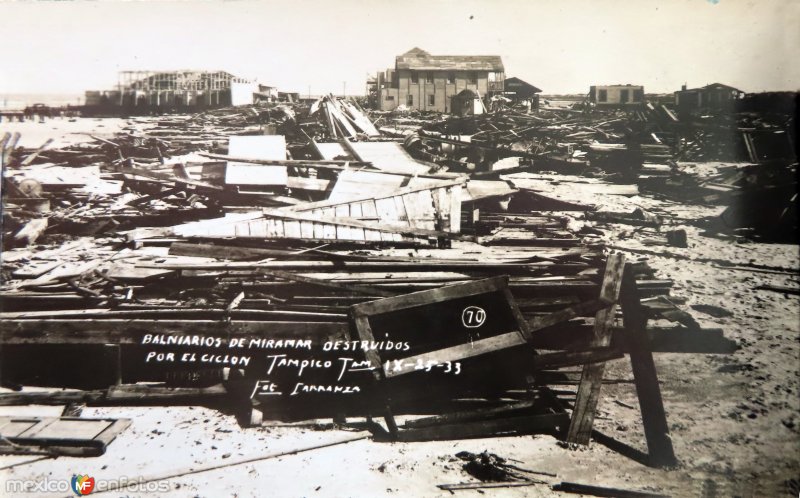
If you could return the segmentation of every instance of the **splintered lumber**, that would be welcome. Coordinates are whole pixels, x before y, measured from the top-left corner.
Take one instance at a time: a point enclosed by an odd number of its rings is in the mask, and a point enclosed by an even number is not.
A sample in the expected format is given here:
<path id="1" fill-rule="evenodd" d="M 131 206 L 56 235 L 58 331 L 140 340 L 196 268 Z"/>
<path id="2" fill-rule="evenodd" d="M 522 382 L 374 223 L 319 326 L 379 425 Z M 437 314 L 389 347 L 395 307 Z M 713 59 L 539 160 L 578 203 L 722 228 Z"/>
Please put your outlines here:
<path id="1" fill-rule="evenodd" d="M 4 321 L 0 336 L 0 344 L 139 344 L 145 334 L 159 334 L 181 336 L 205 336 L 227 338 L 238 338 L 250 340 L 266 338 L 278 340 L 308 340 L 315 344 L 321 344 L 327 341 L 347 339 L 349 325 L 345 322 L 258 321 L 234 320 L 228 322 L 221 320 L 158 320 L 136 319 L 10 319 Z"/>
<path id="2" fill-rule="evenodd" d="M 382 171 L 412 175 L 419 174 L 425 174 L 430 170 L 430 166 L 421 163 L 411 157 L 401 144 L 394 142 L 348 142 L 350 148 L 357 154 L 357 158 L 361 161 L 370 163 L 376 168 Z"/>
<path id="3" fill-rule="evenodd" d="M 391 193 L 405 187 L 410 187 L 432 185 L 446 181 L 459 179 L 464 180 L 465 176 L 461 174 L 445 173 L 438 173 L 434 175 L 425 175 L 421 174 L 411 175 L 359 168 L 357 169 L 347 169 L 338 173 L 336 181 L 328 199 L 334 201 L 345 201 L 362 198 L 367 192 L 374 196 Z"/>
<path id="4" fill-rule="evenodd" d="M 218 191 L 223 190 L 222 187 L 205 182 L 191 179 L 189 178 L 180 178 L 174 175 L 150 170 L 144 168 L 132 166 L 125 166 L 119 170 L 122 173 L 145 177 L 172 183 L 182 183 L 206 189 Z"/>
<path id="5" fill-rule="evenodd" d="M 26 166 L 31 163 L 48 147 L 54 142 L 54 138 L 49 138 L 46 142 L 27 156 L 20 162 L 19 166 L 22 167 Z"/>
<path id="6" fill-rule="evenodd" d="M 15 132 L 11 135 L 6 134 L 3 139 L 3 147 L 0 153 L 0 165 L 4 166 L 9 164 L 11 155 L 14 151 L 21 136 L 20 132 Z"/>
<path id="7" fill-rule="evenodd" d="M 404 442 L 463 439 L 483 437 L 493 437 L 501 433 L 512 434 L 522 434 L 540 432 L 554 432 L 560 427 L 566 426 L 569 420 L 566 413 L 552 413 L 550 414 L 529 415 L 441 425 L 403 430 L 397 433 L 397 441 Z"/>
<path id="8" fill-rule="evenodd" d="M 417 419 L 405 421 L 404 428 L 418 428 L 450 423 L 457 423 L 479 419 L 531 408 L 537 400 L 526 400 L 524 401 L 509 403 L 498 407 L 478 409 L 470 411 L 464 411 Z"/>
<path id="9" fill-rule="evenodd" d="M 379 195 L 369 194 L 355 199 L 344 201 L 329 200 L 292 206 L 289 210 L 294 212 L 305 213 L 323 218 L 332 218 L 341 217 L 392 224 L 406 224 L 410 227 L 431 230 L 439 230 L 456 233 L 460 232 L 461 210 L 461 193 L 464 180 L 456 180 L 435 183 L 427 182 L 421 185 L 402 188 L 387 194 Z"/>
<path id="10" fill-rule="evenodd" d="M 14 241 L 28 245 L 32 244 L 44 233 L 48 226 L 48 218 L 40 218 L 31 220 L 25 224 L 26 225 L 14 235 Z"/>
<path id="11" fill-rule="evenodd" d="M 755 287 L 756 290 L 764 290 L 769 291 L 786 294 L 796 295 L 800 295 L 800 288 L 796 287 L 769 285 L 765 285 L 767 284 Z"/>
<path id="12" fill-rule="evenodd" d="M 31 405 L 63 405 L 73 403 L 91 403 L 103 399 L 106 395 L 106 390 L 80 391 L 71 391 L 57 390 L 59 391 L 9 392 L 0 393 L 0 406 Z"/>
<path id="13" fill-rule="evenodd" d="M 624 353 L 616 348 L 607 347 L 584 351 L 572 351 L 558 352 L 538 355 L 533 358 L 533 368 L 539 370 L 561 368 L 569 366 L 592 364 L 620 358 L 624 357 Z"/>
<path id="14" fill-rule="evenodd" d="M 185 319 L 217 317 L 222 318 L 240 318 L 244 317 L 266 319 L 277 319 L 281 318 L 303 320 L 324 320 L 333 321 L 346 318 L 344 314 L 283 310 L 235 310 L 207 308 L 203 309 L 189 308 L 180 308 L 174 309 L 168 308 L 131 310 L 123 309 L 110 309 L 99 308 L 91 309 L 40 311 L 0 312 L 0 320 L 43 319 L 49 319 L 62 318 L 66 319 L 81 318 L 91 319 L 104 318 L 112 319 L 117 318 L 162 318 Z M 280 278 L 293 278 L 292 275 Z M 277 272 L 285 275 L 288 272 Z M 314 282 L 315 278 L 307 281 Z"/>
<path id="15" fill-rule="evenodd" d="M 211 159 L 228 161 L 242 163 L 267 165 L 290 166 L 300 168 L 309 168 L 339 170 L 345 170 L 349 167 L 371 167 L 371 163 L 358 161 L 336 160 L 317 160 L 257 159 L 245 157 L 219 154 L 200 153 L 200 155 Z"/>
<path id="16" fill-rule="evenodd" d="M 195 398 L 203 398 L 224 397 L 228 395 L 228 391 L 222 384 L 218 384 L 206 387 L 171 387 L 165 386 L 143 385 L 138 384 L 128 385 L 122 385 L 110 386 L 103 401 L 114 403 L 124 402 L 172 400 Z"/>
<path id="17" fill-rule="evenodd" d="M 209 257 L 218 259 L 239 260 L 257 260 L 272 257 L 289 257 L 296 255 L 296 251 L 291 251 L 283 249 L 270 249 L 254 247 L 243 247 L 232 245 L 224 245 L 197 243 L 174 242 L 170 245 L 169 254 L 179 256 Z"/>
<path id="18" fill-rule="evenodd" d="M 340 240 L 370 241 L 391 240 L 404 240 L 408 238 L 457 238 L 457 234 L 445 231 L 428 229 L 388 222 L 366 222 L 354 218 L 337 216 L 332 218 L 324 217 L 303 213 L 297 213 L 268 209 L 261 210 L 266 217 L 278 219 L 284 228 L 284 236 L 293 235 L 298 238 L 302 238 L 304 234 L 311 237 L 324 239 L 333 238 Z"/>
<path id="19" fill-rule="evenodd" d="M 158 228 L 133 231 L 128 234 L 128 238 L 165 237 L 163 236 L 193 237 L 209 239 L 223 238 L 280 239 L 302 239 L 314 241 L 343 241 L 365 243 L 417 242 L 428 245 L 431 239 L 459 237 L 451 232 L 418 228 L 406 225 L 363 221 L 358 219 L 346 217 L 325 218 L 305 213 L 296 213 L 286 210 L 264 209 L 254 213 L 232 213 L 223 218 L 188 223 L 167 228 Z"/>
<path id="20" fill-rule="evenodd" d="M 599 400 L 599 396 L 605 365 L 604 361 L 586 364 L 583 369 L 571 420 L 566 439 L 571 442 L 585 445 L 589 443 L 596 407 Z M 618 298 L 622 284 L 622 279 L 625 266 L 625 256 L 618 253 L 609 256 L 603 281 L 601 295 L 615 302 Z M 616 305 L 598 311 L 595 317 L 594 337 L 590 347 L 597 348 L 609 347 L 612 335 L 611 328 L 615 317 Z"/>
<path id="21" fill-rule="evenodd" d="M 331 96 L 330 98 L 326 97 L 321 106 L 326 113 L 334 129 L 338 128 L 341 132 L 341 136 L 347 136 L 355 138 L 358 132 L 354 126 L 352 119 L 346 115 L 344 110 L 339 105 L 339 100 Z"/>
<path id="22" fill-rule="evenodd" d="M 364 133 L 371 137 L 380 136 L 380 133 L 373 124 L 356 103 L 345 100 L 336 100 L 342 110 L 344 110 L 355 125 Z"/>
<path id="23" fill-rule="evenodd" d="M 649 455 L 649 464 L 656 467 L 670 467 L 677 464 L 671 440 L 655 365 L 646 334 L 647 324 L 647 317 L 641 303 L 634 275 L 631 268 L 627 268 L 622 281 L 622 290 L 620 300 L 626 333 L 626 341 L 630 349 L 629 353 L 631 361 Z"/>
<path id="24" fill-rule="evenodd" d="M 519 481 L 497 482 L 458 483 L 456 484 L 441 484 L 436 486 L 441 489 L 449 491 L 464 490 L 469 490 L 476 489 L 474 490 L 512 487 L 519 487 L 530 486 L 544 483 L 541 481 L 532 480 L 528 481 Z"/>
<path id="25" fill-rule="evenodd" d="M 522 332 L 517 331 L 507 333 L 483 339 L 475 340 L 469 343 L 435 351 L 403 358 L 403 362 L 412 364 L 421 362 L 423 365 L 429 361 L 442 362 L 452 362 L 487 354 L 514 347 L 524 345 L 527 343 Z M 394 377 L 414 372 L 408 369 L 402 370 L 386 369 L 386 378 Z"/>
<path id="26" fill-rule="evenodd" d="M 380 296 L 385 297 L 397 295 L 395 292 L 385 290 L 369 286 L 356 285 L 344 283 L 340 283 L 330 280 L 307 277 L 280 270 L 265 269 L 261 268 L 258 272 L 276 277 L 281 279 L 298 282 L 307 283 L 318 286 L 330 288 L 374 296 Z"/>
<path id="27" fill-rule="evenodd" d="M 139 384 L 123 384 L 112 386 L 105 390 L 41 391 L 0 393 L 0 406 L 31 405 L 53 405 L 76 404 L 105 405 L 115 405 L 123 403 L 144 403 L 169 401 L 173 403 L 194 401 L 201 398 L 205 399 L 223 397 L 228 396 L 228 391 L 222 384 L 218 384 L 206 387 L 174 387 L 161 385 Z"/>
<path id="28" fill-rule="evenodd" d="M 553 490 L 569 493 L 602 497 L 617 498 L 669 498 L 669 496 L 661 494 L 639 491 L 635 491 L 616 488 L 605 487 L 569 482 L 562 482 L 553 486 Z"/>

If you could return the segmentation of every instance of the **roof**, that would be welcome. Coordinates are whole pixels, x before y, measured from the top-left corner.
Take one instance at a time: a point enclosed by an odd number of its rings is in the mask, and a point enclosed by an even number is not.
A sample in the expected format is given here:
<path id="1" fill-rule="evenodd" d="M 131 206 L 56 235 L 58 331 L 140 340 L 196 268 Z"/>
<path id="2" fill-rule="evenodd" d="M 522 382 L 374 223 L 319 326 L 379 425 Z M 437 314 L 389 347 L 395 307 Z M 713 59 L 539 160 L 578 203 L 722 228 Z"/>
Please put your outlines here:
<path id="1" fill-rule="evenodd" d="M 711 90 L 714 89 L 724 89 L 731 90 L 739 92 L 743 92 L 742 91 L 733 87 L 719 83 L 713 83 L 703 87 L 703 89 Z"/>
<path id="2" fill-rule="evenodd" d="M 675 93 L 688 92 L 696 92 L 704 90 L 727 90 L 739 92 L 744 93 L 743 91 L 733 87 L 719 83 L 714 83 L 706 85 L 700 88 L 696 88 L 676 91 Z"/>
<path id="3" fill-rule="evenodd" d="M 540 93 L 542 90 L 516 77 L 505 78 L 504 86 L 506 90 L 515 89 L 525 89 L 533 93 Z"/>
<path id="4" fill-rule="evenodd" d="M 589 88 L 618 88 L 616 87 L 623 88 L 643 88 L 643 85 L 621 84 L 611 84 L 609 85 L 593 85 Z"/>
<path id="5" fill-rule="evenodd" d="M 421 49 L 416 47 L 401 55 L 396 57 L 396 69 L 429 70 L 457 70 L 480 71 L 504 71 L 504 67 L 500 56 L 494 55 L 432 55 Z"/>

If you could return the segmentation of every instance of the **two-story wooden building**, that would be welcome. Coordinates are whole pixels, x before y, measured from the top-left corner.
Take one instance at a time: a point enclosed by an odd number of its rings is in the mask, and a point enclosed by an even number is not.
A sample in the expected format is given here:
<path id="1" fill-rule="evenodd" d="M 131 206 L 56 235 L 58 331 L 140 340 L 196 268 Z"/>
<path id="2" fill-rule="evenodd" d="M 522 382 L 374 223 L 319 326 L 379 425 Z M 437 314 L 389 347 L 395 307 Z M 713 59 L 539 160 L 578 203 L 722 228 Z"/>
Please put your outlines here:
<path id="1" fill-rule="evenodd" d="M 465 90 L 471 90 L 483 98 L 502 92 L 504 85 L 504 67 L 500 56 L 460 56 L 432 55 L 421 49 L 415 48 L 397 57 L 394 67 L 378 74 L 376 83 L 377 87 L 377 102 L 379 110 L 393 110 L 402 104 L 411 109 L 449 113 L 453 108 L 452 98 Z"/>

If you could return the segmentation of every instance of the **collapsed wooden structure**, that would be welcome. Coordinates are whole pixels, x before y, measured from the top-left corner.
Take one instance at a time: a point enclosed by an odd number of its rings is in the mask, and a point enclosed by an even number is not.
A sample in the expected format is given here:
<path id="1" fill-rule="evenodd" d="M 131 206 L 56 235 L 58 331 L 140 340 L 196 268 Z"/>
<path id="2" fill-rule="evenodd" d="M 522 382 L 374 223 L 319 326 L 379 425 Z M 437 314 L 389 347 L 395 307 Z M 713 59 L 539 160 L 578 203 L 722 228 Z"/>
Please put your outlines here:
<path id="1" fill-rule="evenodd" d="M 382 437 L 407 441 L 545 432 L 582 444 L 588 443 L 606 361 L 630 355 L 653 464 L 666 465 L 673 461 L 651 352 L 664 351 L 730 353 L 733 345 L 718 332 L 687 327 L 647 327 L 647 320 L 678 311 L 653 298 L 668 293 L 670 282 L 652 279 L 652 274 L 642 263 L 625 263 L 621 255 L 611 255 L 604 267 L 602 254 L 569 246 L 560 259 L 550 247 L 525 261 L 511 248 L 503 248 L 507 260 L 483 261 L 346 255 L 315 248 L 302 253 L 274 250 L 266 262 L 264 249 L 171 241 L 171 252 L 196 256 L 137 260 L 132 268 L 92 274 L 106 279 L 102 286 L 84 282 L 86 266 L 39 279 L 38 284 L 3 293 L 2 370 L 4 385 L 13 385 L 35 372 L 46 385 L 48 368 L 32 359 L 60 346 L 92 352 L 94 388 L 114 383 L 108 390 L 57 392 L 51 397 L 24 391 L 0 395 L 0 403 L 62 403 L 66 400 L 93 403 L 212 403 L 239 406 L 249 424 L 273 418 L 308 418 L 374 415 L 386 417 L 388 432 Z M 168 364 L 143 368 L 145 350 L 176 351 L 175 347 L 142 346 L 145 336 L 222 338 L 222 348 L 180 347 L 180 352 L 215 353 L 236 340 L 311 341 L 310 358 L 337 358 L 321 348 L 332 341 L 386 341 L 386 323 L 400 324 L 389 336 L 414 345 L 405 357 L 370 350 L 349 355 L 381 367 L 354 381 L 362 391 L 352 398 L 325 394 L 299 399 L 279 399 L 252 387 L 264 379 L 265 362 L 254 358 L 252 365 L 207 365 L 205 369 Z M 468 328 L 433 319 L 441 314 L 425 305 L 455 305 L 459 313 L 466 305 L 465 298 L 489 315 L 506 315 L 504 326 L 475 337 Z M 395 360 L 414 365 L 428 361 L 462 363 L 462 376 L 433 375 L 412 368 L 398 373 L 391 368 Z M 205 296 L 203 307 L 163 297 L 191 289 L 194 296 Z M 254 259 L 259 261 L 220 262 L 196 261 L 197 254 Z M 394 418 L 397 413 L 430 413 L 429 418 L 411 419 L 399 427 Z M 296 348 L 270 348 L 269 355 L 297 355 Z M 559 372 L 577 366 L 584 368 L 579 380 Z M 78 379 L 59 378 L 58 382 L 80 386 L 80 368 L 72 368 Z M 370 317 L 390 312 L 391 319 L 369 324 Z M 577 382 L 577 391 L 571 394 L 559 384 Z M 323 376 L 306 382 L 332 383 L 332 378 Z M 51 358 L 50 375 L 62 366 Z M 228 350 L 254 357 L 253 350 Z M 130 383 L 143 381 L 159 383 L 152 386 Z M 622 327 L 616 323 L 621 310 Z"/>
<path id="2" fill-rule="evenodd" d="M 98 152 L 111 157 L 94 188 L 59 178 L 27 193 L 45 194 L 68 205 L 34 218 L 45 221 L 41 232 L 59 236 L 45 250 L 17 249 L 4 253 L 5 282 L 0 291 L 0 381 L 18 392 L 0 393 L 0 404 L 41 403 L 206 403 L 237 411 L 247 424 L 327 418 L 342 422 L 354 417 L 384 418 L 386 427 L 371 423 L 377 439 L 413 441 L 545 432 L 578 444 L 589 443 L 606 361 L 630 357 L 652 465 L 666 466 L 675 463 L 652 355 L 659 352 L 730 353 L 736 346 L 718 330 L 701 329 L 669 296 L 671 281 L 657 278 L 644 261 L 629 261 L 568 227 L 568 212 L 594 209 L 497 180 L 477 180 L 461 173 L 419 173 L 426 163 L 404 156 L 383 162 L 399 145 L 368 147 L 382 142 L 350 143 L 345 137 L 372 133 L 355 106 L 329 99 L 318 105 L 339 141 L 285 147 L 283 140 L 260 136 L 240 141 L 243 157 L 212 147 L 217 137 L 191 125 L 173 139 L 183 147 L 204 146 L 203 156 L 169 163 L 165 135 L 152 134 L 134 141 L 102 139 Z M 21 178 L 43 150 L 4 160 Z M 30 384 L 80 389 L 54 392 L 25 391 Z M 18 181 L 7 181 L 16 197 L 31 200 Z M 269 153 L 249 154 L 248 146 L 271 142 Z M 247 164 L 270 168 L 270 175 L 255 176 Z M 323 158 L 299 158 L 300 151 L 314 151 Z M 28 217 L 20 202 L 11 211 Z M 331 344 L 351 344 L 345 353 Z M 636 193 L 624 185 L 615 190 Z"/>

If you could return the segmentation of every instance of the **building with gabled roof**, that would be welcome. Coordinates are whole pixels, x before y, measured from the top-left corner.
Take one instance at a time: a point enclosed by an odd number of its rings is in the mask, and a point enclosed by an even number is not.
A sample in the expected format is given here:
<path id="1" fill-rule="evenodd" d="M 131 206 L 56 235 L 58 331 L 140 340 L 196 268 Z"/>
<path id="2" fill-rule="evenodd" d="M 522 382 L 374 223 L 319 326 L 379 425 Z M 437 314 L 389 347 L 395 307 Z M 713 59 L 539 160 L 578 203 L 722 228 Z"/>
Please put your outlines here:
<path id="1" fill-rule="evenodd" d="M 527 82 L 516 77 L 505 78 L 503 95 L 507 98 L 516 103 L 530 101 L 531 107 L 538 108 L 539 100 L 539 94 L 542 90 Z"/>
<path id="2" fill-rule="evenodd" d="M 713 83 L 700 88 L 688 89 L 686 84 L 683 85 L 681 90 L 675 92 L 675 104 L 678 110 L 686 112 L 691 110 L 704 108 L 719 109 L 729 109 L 740 99 L 744 96 L 744 92 L 731 86 L 719 83 Z"/>
<path id="3" fill-rule="evenodd" d="M 503 91 L 504 81 L 504 67 L 500 56 L 490 55 L 432 55 L 423 49 L 416 47 L 395 58 L 395 67 L 379 73 L 375 81 L 375 96 L 379 110 L 392 110 L 402 105 L 410 109 L 452 113 L 452 98 L 465 90 L 471 90 L 483 98 Z"/>

